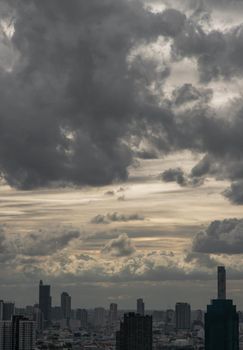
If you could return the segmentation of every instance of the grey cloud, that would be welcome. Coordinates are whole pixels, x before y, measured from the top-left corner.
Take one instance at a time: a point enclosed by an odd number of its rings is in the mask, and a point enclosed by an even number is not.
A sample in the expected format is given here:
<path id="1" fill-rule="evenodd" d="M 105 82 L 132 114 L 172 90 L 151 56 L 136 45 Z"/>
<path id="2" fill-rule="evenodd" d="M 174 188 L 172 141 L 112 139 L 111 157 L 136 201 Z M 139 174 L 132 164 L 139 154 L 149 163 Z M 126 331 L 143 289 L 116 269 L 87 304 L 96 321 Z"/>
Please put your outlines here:
<path id="1" fill-rule="evenodd" d="M 0 100 L 1 104 L 0 163 L 1 174 L 10 185 L 22 189 L 64 184 L 85 185 L 104 185 L 116 180 L 125 180 L 127 176 L 127 168 L 132 162 L 133 153 L 127 142 L 130 135 L 142 127 L 141 118 L 158 113 L 151 105 L 151 97 L 140 70 L 135 71 L 127 64 L 127 57 L 135 44 L 153 42 L 159 35 L 176 36 L 184 25 L 185 16 L 176 10 L 167 10 L 161 14 L 153 14 L 144 8 L 140 1 L 86 1 L 62 0 L 46 1 L 28 0 L 23 2 L 11 1 L 8 5 L 14 9 L 15 30 L 11 43 L 20 57 L 11 71 L 1 70 L 0 83 L 2 88 Z"/>
<path id="2" fill-rule="evenodd" d="M 186 103 L 191 102 L 200 101 L 201 103 L 205 103 L 209 102 L 212 97 L 213 93 L 214 92 L 210 89 L 199 89 L 190 84 L 187 83 L 179 87 L 173 91 L 173 99 L 175 104 L 179 106 L 180 106 Z"/>
<path id="3" fill-rule="evenodd" d="M 131 240 L 127 235 L 128 234 L 124 233 L 122 234 L 121 234 L 116 238 L 109 241 L 102 250 L 102 253 L 105 254 L 118 257 L 123 257 L 132 255 L 135 251 L 136 250 Z"/>
<path id="4" fill-rule="evenodd" d="M 134 57 L 134 61 L 128 64 L 128 58 L 134 48 L 153 43 L 162 35 L 172 45 L 173 59 L 178 60 L 187 57 L 197 60 L 201 79 L 204 83 L 218 78 L 229 79 L 243 74 L 242 44 L 243 30 L 241 25 L 225 31 L 206 31 L 200 25 L 177 10 L 168 9 L 161 13 L 155 14 L 144 8 L 142 2 L 125 0 L 85 1 L 66 0 L 41 1 L 33 0 L 19 1 L 1 2 L 14 9 L 15 31 L 10 43 L 19 57 L 11 71 L 0 70 L 1 93 L 0 98 L 0 175 L 12 186 L 23 189 L 63 184 L 86 185 L 104 185 L 116 180 L 126 180 L 128 175 L 127 169 L 134 161 L 133 139 L 147 140 L 155 154 L 141 151 L 140 156 L 149 158 L 157 154 L 183 150 L 189 150 L 206 154 L 204 160 L 197 165 L 188 176 L 181 174 L 174 175 L 176 181 L 183 185 L 202 176 L 210 175 L 237 181 L 243 180 L 242 149 L 243 109 L 226 119 L 218 117 L 208 105 L 212 92 L 207 89 L 200 89 L 186 83 L 174 91 L 171 100 L 156 96 L 151 91 L 151 85 L 162 86 L 170 73 L 170 68 L 162 62 L 158 63 L 160 73 L 156 73 L 156 64 L 145 57 Z M 235 101 L 236 106 L 240 106 L 240 101 Z M 186 107 L 193 101 L 193 107 Z"/>
<path id="5" fill-rule="evenodd" d="M 193 244 L 192 250 L 196 252 L 203 253 L 226 254 L 243 254 L 243 220 L 235 219 L 226 219 L 222 221 L 215 221 L 210 224 L 205 231 L 199 232 L 194 239 Z"/>
<path id="6" fill-rule="evenodd" d="M 179 185 L 182 186 L 192 186 L 192 187 L 201 185 L 203 182 L 203 178 L 201 177 L 189 176 L 186 174 L 184 172 L 181 168 L 176 168 L 172 169 L 172 168 L 164 171 L 161 175 L 161 179 L 165 182 L 175 182 Z"/>
<path id="7" fill-rule="evenodd" d="M 136 213 L 134 214 L 120 214 L 116 212 L 112 213 L 108 213 L 105 215 L 98 215 L 91 219 L 91 223 L 100 224 L 107 224 L 111 222 L 119 222 L 136 221 L 140 221 L 144 220 L 144 218 L 143 216 Z"/>
<path id="8" fill-rule="evenodd" d="M 233 182 L 229 188 L 224 192 L 225 197 L 229 199 L 233 204 L 242 205 L 243 203 L 243 180 L 237 182 Z"/>
<path id="9" fill-rule="evenodd" d="M 9 235 L 6 231 L 2 231 L 0 237 L 0 253 L 2 260 L 6 259 L 6 260 L 15 258 L 18 255 L 38 257 L 39 256 L 45 256 L 52 255 L 58 251 L 60 251 L 68 246 L 71 241 L 80 237 L 80 232 L 76 230 L 66 229 L 61 229 L 59 228 L 55 229 L 51 228 L 47 230 L 41 230 L 34 232 L 29 233 L 23 236 L 16 234 Z"/>

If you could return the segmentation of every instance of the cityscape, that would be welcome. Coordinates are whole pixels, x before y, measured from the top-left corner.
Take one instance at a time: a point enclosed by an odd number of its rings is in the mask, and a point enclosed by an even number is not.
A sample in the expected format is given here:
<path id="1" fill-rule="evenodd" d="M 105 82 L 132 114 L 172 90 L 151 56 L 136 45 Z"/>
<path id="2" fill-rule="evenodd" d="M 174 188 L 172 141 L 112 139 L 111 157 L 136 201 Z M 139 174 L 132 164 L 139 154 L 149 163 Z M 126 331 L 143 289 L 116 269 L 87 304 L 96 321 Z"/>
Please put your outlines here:
<path id="1" fill-rule="evenodd" d="M 137 299 L 136 310 L 119 310 L 117 303 L 111 303 L 108 310 L 103 307 L 97 307 L 93 309 L 72 309 L 71 296 L 66 292 L 61 293 L 59 306 L 52 306 L 51 285 L 45 285 L 41 279 L 39 286 L 39 304 L 29 305 L 24 308 L 18 308 L 14 303 L 0 300 L 0 350 L 68 349 L 93 350 L 172 350 L 180 349 L 191 350 L 236 350 L 243 349 L 243 313 L 237 311 L 233 301 L 226 298 L 226 271 L 224 266 L 219 266 L 217 271 L 218 289 L 218 298 L 211 301 L 206 310 L 191 310 L 190 304 L 185 302 L 177 302 L 174 309 L 162 310 L 146 310 L 145 303 L 142 298 Z"/>
<path id="2" fill-rule="evenodd" d="M 0 0 L 0 350 L 243 350 L 243 77 L 243 0 Z"/>

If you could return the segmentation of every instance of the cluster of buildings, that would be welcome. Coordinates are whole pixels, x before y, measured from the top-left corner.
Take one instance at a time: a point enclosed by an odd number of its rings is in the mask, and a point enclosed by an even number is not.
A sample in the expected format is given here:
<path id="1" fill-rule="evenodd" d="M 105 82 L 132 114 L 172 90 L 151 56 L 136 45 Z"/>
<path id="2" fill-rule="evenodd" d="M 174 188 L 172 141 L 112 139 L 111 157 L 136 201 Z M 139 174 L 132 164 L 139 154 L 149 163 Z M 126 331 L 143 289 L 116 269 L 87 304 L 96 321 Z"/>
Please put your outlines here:
<path id="1" fill-rule="evenodd" d="M 82 309 L 72 309 L 71 296 L 66 292 L 61 293 L 60 305 L 52 307 L 51 288 L 40 280 L 39 289 L 39 304 L 22 308 L 16 308 L 14 304 L 10 302 L 0 301 L 0 350 L 74 349 L 87 350 L 204 350 L 240 350 L 241 340 L 243 346 L 243 335 L 240 331 L 239 322 L 243 320 L 242 314 L 237 312 L 232 300 L 226 299 L 226 275 L 224 267 L 218 267 L 218 298 L 212 301 L 205 312 L 201 310 L 191 310 L 190 304 L 183 302 L 176 303 L 175 308 L 164 311 L 145 311 L 144 299 L 138 298 L 136 312 L 132 312 L 128 310 L 118 310 L 117 303 L 111 303 L 108 311 L 102 307 L 98 307 L 92 310 Z"/>

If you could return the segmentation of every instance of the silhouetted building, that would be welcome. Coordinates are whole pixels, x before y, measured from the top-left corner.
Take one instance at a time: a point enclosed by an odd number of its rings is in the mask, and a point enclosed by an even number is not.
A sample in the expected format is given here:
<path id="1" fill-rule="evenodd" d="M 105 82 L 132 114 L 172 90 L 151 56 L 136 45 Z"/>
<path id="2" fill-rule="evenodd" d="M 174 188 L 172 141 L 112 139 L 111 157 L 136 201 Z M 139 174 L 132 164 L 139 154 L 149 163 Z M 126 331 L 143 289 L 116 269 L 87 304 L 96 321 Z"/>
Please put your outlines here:
<path id="1" fill-rule="evenodd" d="M 226 299 L 226 274 L 225 267 L 223 266 L 218 266 L 218 299 Z"/>
<path id="2" fill-rule="evenodd" d="M 94 314 L 94 325 L 100 327 L 104 326 L 105 324 L 105 319 L 106 313 L 104 308 L 100 307 L 96 308 L 95 307 Z"/>
<path id="3" fill-rule="evenodd" d="M 175 311 L 176 317 L 176 329 L 179 330 L 189 330 L 191 326 L 191 309 L 190 304 L 186 303 L 176 303 Z"/>
<path id="4" fill-rule="evenodd" d="M 41 279 L 39 286 L 39 308 L 43 314 L 45 327 L 46 325 L 47 327 L 50 323 L 51 319 L 51 300 L 50 289 L 50 285 L 44 285 Z"/>
<path id="5" fill-rule="evenodd" d="M 115 323 L 117 320 L 117 311 L 118 307 L 116 303 L 111 303 L 110 305 L 109 316 L 109 320 L 111 324 Z"/>
<path id="6" fill-rule="evenodd" d="M 144 316 L 145 310 L 145 305 L 142 298 L 138 298 L 140 299 L 137 299 L 137 313 L 142 316 Z"/>
<path id="7" fill-rule="evenodd" d="M 0 300 L 0 321 L 3 320 L 3 307 L 4 303 L 3 300 Z"/>
<path id="8" fill-rule="evenodd" d="M 152 316 L 142 316 L 138 314 L 133 313 L 129 313 L 124 315 L 124 319 L 120 326 L 120 330 L 116 334 L 116 350 L 152 350 Z"/>
<path id="9" fill-rule="evenodd" d="M 218 294 L 220 298 L 216 300 L 212 300 L 211 304 L 207 306 L 207 311 L 205 315 L 205 350 L 239 350 L 239 317 L 236 311 L 236 307 L 231 300 L 222 298 L 225 296 L 225 283 L 224 279 L 225 277 L 225 273 L 221 267 L 218 274 Z"/>
<path id="10" fill-rule="evenodd" d="M 63 318 L 61 306 L 55 306 L 51 308 L 51 319 L 54 320 L 61 320 Z"/>
<path id="11" fill-rule="evenodd" d="M 62 315 L 64 319 L 70 319 L 71 315 L 71 297 L 67 292 L 63 292 L 61 295 L 61 305 Z"/>
<path id="12" fill-rule="evenodd" d="M 88 313 L 86 309 L 77 309 L 76 312 L 76 319 L 80 321 L 80 324 L 81 328 L 87 328 L 88 324 Z"/>
<path id="13" fill-rule="evenodd" d="M 33 320 L 36 324 L 36 328 L 39 334 L 40 333 L 43 331 L 44 325 L 43 313 L 42 312 L 38 307 L 35 307 L 33 311 Z"/>
<path id="14" fill-rule="evenodd" d="M 13 315 L 14 315 L 15 309 L 15 304 L 11 302 L 4 302 L 3 305 L 3 320 L 11 320 Z"/>

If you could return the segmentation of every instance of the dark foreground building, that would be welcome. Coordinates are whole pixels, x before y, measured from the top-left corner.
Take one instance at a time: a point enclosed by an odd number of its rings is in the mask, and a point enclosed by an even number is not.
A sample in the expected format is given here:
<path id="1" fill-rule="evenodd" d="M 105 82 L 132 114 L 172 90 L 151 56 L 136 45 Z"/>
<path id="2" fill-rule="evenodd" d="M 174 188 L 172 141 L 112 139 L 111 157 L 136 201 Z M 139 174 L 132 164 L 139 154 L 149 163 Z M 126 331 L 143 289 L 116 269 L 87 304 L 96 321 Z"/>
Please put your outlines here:
<path id="1" fill-rule="evenodd" d="M 120 325 L 120 331 L 117 332 L 116 337 L 116 350 L 152 350 L 152 316 L 142 316 L 138 314 L 133 313 L 129 313 L 124 315 L 124 321 Z"/>
<path id="2" fill-rule="evenodd" d="M 205 350 L 239 350 L 239 321 L 238 314 L 236 310 L 236 306 L 234 306 L 232 300 L 225 299 L 226 291 L 225 284 L 225 272 L 223 267 L 218 267 L 218 295 L 219 299 L 212 300 L 211 305 L 207 305 L 207 312 L 205 315 Z"/>

